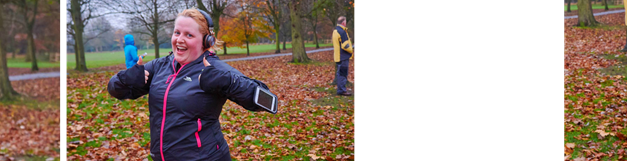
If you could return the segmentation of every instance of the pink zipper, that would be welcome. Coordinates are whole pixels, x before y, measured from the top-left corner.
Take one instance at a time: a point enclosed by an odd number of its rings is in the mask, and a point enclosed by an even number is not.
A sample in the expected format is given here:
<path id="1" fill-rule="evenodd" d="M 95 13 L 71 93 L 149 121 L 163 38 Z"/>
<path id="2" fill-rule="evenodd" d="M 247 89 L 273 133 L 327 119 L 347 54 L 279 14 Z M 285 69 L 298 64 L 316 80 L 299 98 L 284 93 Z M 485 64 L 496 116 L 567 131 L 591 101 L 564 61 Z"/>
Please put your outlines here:
<path id="1" fill-rule="evenodd" d="M 183 64 L 177 73 L 174 65 L 175 61 L 174 59 L 172 62 L 172 64 L 173 70 L 175 74 L 169 76 L 167 81 L 166 82 L 170 80 L 170 77 L 173 77 L 168 86 L 166 89 L 164 97 L 163 114 L 161 127 L 160 136 L 160 152 L 162 160 L 163 161 L 164 161 L 163 148 L 162 150 L 163 142 L 163 132 L 166 116 L 167 98 L 170 88 L 175 79 L 178 74 L 183 68 L 186 64 Z"/>
<path id="2" fill-rule="evenodd" d="M 202 126 L 200 118 L 198 118 L 198 130 L 195 134 L 197 142 L 198 147 L 200 148 L 201 146 L 201 140 L 200 140 L 198 132 L 200 132 L 202 128 Z"/>

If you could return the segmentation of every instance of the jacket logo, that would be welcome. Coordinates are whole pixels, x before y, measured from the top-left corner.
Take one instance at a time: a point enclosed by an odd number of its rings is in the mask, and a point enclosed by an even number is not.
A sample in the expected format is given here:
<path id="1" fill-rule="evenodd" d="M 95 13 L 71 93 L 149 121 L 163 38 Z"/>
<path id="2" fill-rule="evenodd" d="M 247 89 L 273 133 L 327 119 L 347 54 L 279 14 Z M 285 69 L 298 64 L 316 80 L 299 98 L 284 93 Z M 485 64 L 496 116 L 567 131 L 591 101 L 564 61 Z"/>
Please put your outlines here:
<path id="1" fill-rule="evenodd" d="M 187 76 L 183 78 L 185 79 L 183 80 L 191 82 L 193 80 L 189 77 Z"/>

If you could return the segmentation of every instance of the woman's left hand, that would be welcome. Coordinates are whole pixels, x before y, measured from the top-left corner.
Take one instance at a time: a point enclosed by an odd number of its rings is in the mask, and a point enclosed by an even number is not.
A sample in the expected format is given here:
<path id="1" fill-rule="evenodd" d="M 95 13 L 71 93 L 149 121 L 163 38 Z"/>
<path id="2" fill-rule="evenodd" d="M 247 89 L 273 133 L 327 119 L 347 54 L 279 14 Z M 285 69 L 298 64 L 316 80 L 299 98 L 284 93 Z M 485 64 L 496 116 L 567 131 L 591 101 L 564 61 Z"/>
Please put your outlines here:
<path id="1" fill-rule="evenodd" d="M 203 58 L 203 63 L 205 67 L 210 66 L 212 65 L 206 60 L 206 57 Z M 200 82 L 200 78 L 201 74 L 199 74 L 198 79 Z"/>

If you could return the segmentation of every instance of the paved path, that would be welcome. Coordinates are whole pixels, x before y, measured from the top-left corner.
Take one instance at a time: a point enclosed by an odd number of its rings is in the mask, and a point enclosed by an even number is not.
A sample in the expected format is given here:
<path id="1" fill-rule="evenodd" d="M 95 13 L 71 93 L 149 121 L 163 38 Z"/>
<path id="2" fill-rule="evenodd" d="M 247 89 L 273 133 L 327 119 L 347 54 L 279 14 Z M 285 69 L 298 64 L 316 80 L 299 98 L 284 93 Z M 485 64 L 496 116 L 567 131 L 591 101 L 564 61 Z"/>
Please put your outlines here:
<path id="1" fill-rule="evenodd" d="M 614 11 L 610 11 L 595 13 L 592 15 L 596 16 L 605 15 L 609 14 L 620 13 L 625 12 L 625 10 L 612 10 Z M 572 16 L 566 16 L 563 18 L 567 19 L 571 19 L 579 17 L 576 15 Z"/>
<path id="2" fill-rule="evenodd" d="M 285 56 L 292 55 L 292 53 L 285 53 L 281 54 L 277 54 L 265 55 L 260 56 L 248 57 L 232 59 L 226 59 L 221 61 L 225 61 L 223 62 L 237 61 L 251 60 L 267 58 L 282 56 Z M 329 51 L 333 50 L 333 47 L 329 47 L 331 48 L 326 48 L 313 50 L 307 51 L 308 54 L 311 53 L 319 52 L 324 51 Z"/>
<path id="3" fill-rule="evenodd" d="M 9 76 L 9 80 L 12 81 L 26 80 L 33 79 L 45 78 L 56 77 L 60 77 L 60 72 L 58 71 L 56 72 L 38 73 L 21 75 L 13 76 Z"/>

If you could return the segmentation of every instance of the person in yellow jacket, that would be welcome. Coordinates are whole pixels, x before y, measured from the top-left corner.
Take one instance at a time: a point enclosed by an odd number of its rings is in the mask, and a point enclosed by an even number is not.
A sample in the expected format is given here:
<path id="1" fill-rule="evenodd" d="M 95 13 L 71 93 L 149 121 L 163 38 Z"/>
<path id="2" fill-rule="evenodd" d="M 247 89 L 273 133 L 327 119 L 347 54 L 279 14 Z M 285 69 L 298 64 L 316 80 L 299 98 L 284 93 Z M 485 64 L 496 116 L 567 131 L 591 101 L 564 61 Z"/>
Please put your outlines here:
<path id="1" fill-rule="evenodd" d="M 340 16 L 338 19 L 336 28 L 333 32 L 332 38 L 334 49 L 334 60 L 338 67 L 336 72 L 337 86 L 337 94 L 347 96 L 353 95 L 348 92 L 345 86 L 347 80 L 349 61 L 353 56 L 353 47 L 349 37 L 347 33 L 346 22 L 346 17 Z"/>

